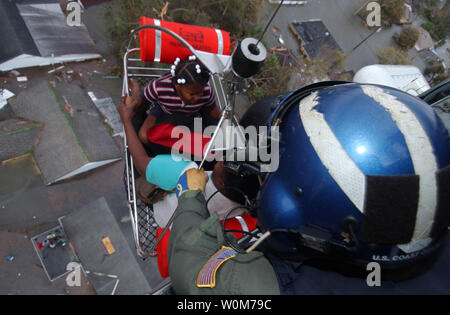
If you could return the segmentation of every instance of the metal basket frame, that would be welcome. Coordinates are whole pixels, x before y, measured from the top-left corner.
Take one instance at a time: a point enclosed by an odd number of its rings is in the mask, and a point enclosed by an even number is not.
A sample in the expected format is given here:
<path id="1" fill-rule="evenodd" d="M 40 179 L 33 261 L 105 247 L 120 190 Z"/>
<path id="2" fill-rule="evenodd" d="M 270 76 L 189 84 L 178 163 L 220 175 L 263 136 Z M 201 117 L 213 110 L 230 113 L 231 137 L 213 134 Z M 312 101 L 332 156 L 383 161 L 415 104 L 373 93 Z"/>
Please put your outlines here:
<path id="1" fill-rule="evenodd" d="M 124 177 L 135 244 L 138 256 L 144 259 L 156 255 L 156 247 L 159 241 L 167 230 L 169 223 L 157 240 L 156 238 L 156 230 L 158 227 L 154 219 L 152 205 L 146 204 L 137 198 L 136 194 L 134 165 L 132 156 L 129 154 L 127 140 L 124 132 L 124 142 L 125 168 Z M 128 79 L 133 78 L 145 84 L 150 80 L 159 77 L 163 74 L 170 71 L 170 69 L 159 64 L 160 60 L 158 56 L 153 60 L 158 66 L 149 67 L 141 65 L 143 62 L 140 57 L 140 47 L 131 47 L 136 40 L 138 32 L 143 29 L 148 28 L 155 29 L 157 56 L 160 55 L 161 47 L 159 46 L 161 37 L 161 32 L 166 32 L 177 40 L 199 58 L 199 52 L 194 49 L 190 44 L 177 34 L 169 30 L 158 25 L 145 25 L 139 27 L 132 32 L 123 59 L 123 83 L 122 96 L 129 95 Z M 212 60 L 214 61 L 207 61 L 209 68 L 218 71 L 222 71 L 224 61 Z M 223 91 L 221 95 L 226 95 Z M 204 61 L 204 55 L 201 59 Z"/>
<path id="2" fill-rule="evenodd" d="M 137 28 L 131 33 L 127 48 L 123 58 L 123 83 L 122 96 L 129 95 L 128 78 L 134 78 L 140 81 L 148 81 L 170 71 L 169 67 L 163 67 L 160 62 L 161 48 L 161 32 L 167 33 L 177 40 L 202 62 L 207 67 L 211 73 L 211 86 L 216 94 L 216 101 L 223 113 L 222 117 L 206 150 L 206 154 L 200 166 L 201 167 L 206 159 L 207 154 L 212 150 L 212 145 L 222 123 L 230 118 L 232 123 L 239 127 L 238 121 L 234 115 L 234 97 L 231 105 L 229 101 L 227 94 L 235 94 L 235 82 L 232 80 L 225 79 L 226 74 L 232 74 L 232 57 L 227 55 L 220 55 L 196 50 L 185 40 L 180 36 L 172 31 L 158 25 L 144 25 Z M 126 136 L 124 132 L 125 173 L 124 176 L 133 231 L 135 241 L 138 255 L 143 258 L 156 255 L 156 246 L 172 222 L 174 214 L 160 236 L 156 240 L 156 231 L 157 227 L 153 217 L 153 211 L 152 206 L 144 203 L 136 197 L 135 177 L 133 159 L 129 153 Z M 155 29 L 155 46 L 156 56 L 153 62 L 159 66 L 144 67 L 140 56 L 136 57 L 134 55 L 140 53 L 140 48 L 136 47 L 132 48 L 133 41 L 135 41 L 139 31 L 147 28 Z M 242 129 L 238 128 L 241 138 L 245 139 Z M 230 86 L 226 89 L 221 82 L 228 82 Z M 223 148 L 218 150 L 227 150 L 227 148 Z M 227 93 L 226 90 L 233 92 Z"/>
<path id="3" fill-rule="evenodd" d="M 136 249 L 138 256 L 144 259 L 156 255 L 156 230 L 158 227 L 154 221 L 152 205 L 146 204 L 137 197 L 135 183 L 135 170 L 132 156 L 129 154 L 126 136 L 124 132 L 125 170 L 124 177 L 132 226 Z M 133 48 L 127 50 L 124 56 L 124 78 L 122 95 L 128 95 L 128 79 L 133 78 L 142 83 L 158 77 L 162 74 L 171 70 L 163 67 L 151 67 L 141 66 L 142 61 L 139 56 L 134 56 L 140 52 L 140 48 Z"/>

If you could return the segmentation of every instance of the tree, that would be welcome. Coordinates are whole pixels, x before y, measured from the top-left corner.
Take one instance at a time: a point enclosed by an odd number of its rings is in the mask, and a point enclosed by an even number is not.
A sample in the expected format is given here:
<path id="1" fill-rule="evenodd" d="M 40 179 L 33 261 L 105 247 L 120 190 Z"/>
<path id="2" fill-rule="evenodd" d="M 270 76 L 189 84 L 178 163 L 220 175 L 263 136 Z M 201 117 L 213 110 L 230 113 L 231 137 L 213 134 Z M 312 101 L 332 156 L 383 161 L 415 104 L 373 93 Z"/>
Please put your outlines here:
<path id="1" fill-rule="evenodd" d="M 410 65 L 413 63 L 408 59 L 409 55 L 407 53 L 394 47 L 387 47 L 378 51 L 377 54 L 380 64 L 404 65 Z"/>
<path id="2" fill-rule="evenodd" d="M 332 49 L 328 48 L 325 44 L 321 48 L 320 59 L 324 60 L 326 63 L 327 68 L 327 72 L 328 74 L 332 72 L 342 72 L 346 67 L 347 66 L 346 61 L 347 56 L 344 53 L 337 49 Z"/>
<path id="3" fill-rule="evenodd" d="M 413 48 L 419 37 L 419 30 L 416 28 L 411 26 L 407 26 L 403 28 L 399 35 L 398 33 L 394 34 L 393 38 L 394 40 L 401 49 L 406 50 Z"/>
<path id="4" fill-rule="evenodd" d="M 282 68 L 278 59 L 275 53 L 269 53 L 261 69 L 258 74 L 254 76 L 249 79 L 250 83 L 250 97 L 252 102 L 254 102 L 265 97 L 272 95 L 278 94 L 286 91 L 288 82 L 291 74 L 291 68 L 287 67 Z"/>
<path id="5" fill-rule="evenodd" d="M 438 1 L 434 0 L 422 2 L 415 1 L 415 5 L 418 12 L 422 12 L 423 17 L 427 20 L 423 27 L 429 32 L 433 39 L 437 41 L 441 40 L 445 40 L 448 36 L 450 31 L 450 1 L 447 1 L 442 8 L 438 8 L 437 5 Z"/>
<path id="6" fill-rule="evenodd" d="M 431 34 L 432 35 L 435 31 L 435 24 L 431 22 L 425 22 L 427 23 L 423 23 L 422 22 L 421 27 Z"/>
<path id="7" fill-rule="evenodd" d="M 239 41 L 247 37 L 259 38 L 263 28 L 259 21 L 259 11 L 264 4 L 264 0 L 173 0 L 169 1 L 163 0 L 121 0 L 113 2 L 106 14 L 112 22 L 110 26 L 111 37 L 118 43 L 124 43 L 128 42 L 130 31 L 137 27 L 141 16 L 153 17 L 164 20 L 187 24 L 218 28 L 229 32 L 231 39 Z M 270 54 L 259 73 L 252 77 L 252 84 L 249 92 L 251 98 L 256 99 L 284 91 L 291 72 L 287 69 L 282 70 L 278 60 L 275 55 Z M 117 52 L 119 58 L 124 55 L 123 46 L 122 50 Z"/>
<path id="8" fill-rule="evenodd" d="M 182 23 L 222 29 L 228 31 L 234 40 L 239 40 L 246 37 L 258 37 L 262 30 L 262 26 L 259 23 L 259 11 L 264 2 L 263 0 L 250 0 L 246 1 L 238 0 L 173 0 L 169 1 L 163 0 L 117 0 L 111 2 L 105 13 L 107 18 L 112 22 L 109 25 L 109 30 L 112 38 L 117 42 L 122 44 L 127 42 L 129 37 L 130 31 L 138 26 L 140 17 L 143 16 Z M 123 56 L 123 51 L 117 51 L 118 56 Z"/>
<path id="9" fill-rule="evenodd" d="M 381 0 L 380 4 L 381 6 L 381 17 L 382 23 L 386 26 L 390 26 L 393 24 L 399 24 L 402 16 L 404 12 L 404 0 Z"/>
<path id="10" fill-rule="evenodd" d="M 424 71 L 424 75 L 428 77 L 431 82 L 432 85 L 435 85 L 445 80 L 448 76 L 444 67 L 442 63 L 440 63 L 432 62 Z"/>
<path id="11" fill-rule="evenodd" d="M 442 9 L 442 10 L 437 11 L 434 17 L 435 29 L 435 33 L 439 38 L 440 39 L 444 39 L 449 35 L 450 29 L 450 3 L 448 0 L 445 5 Z"/>

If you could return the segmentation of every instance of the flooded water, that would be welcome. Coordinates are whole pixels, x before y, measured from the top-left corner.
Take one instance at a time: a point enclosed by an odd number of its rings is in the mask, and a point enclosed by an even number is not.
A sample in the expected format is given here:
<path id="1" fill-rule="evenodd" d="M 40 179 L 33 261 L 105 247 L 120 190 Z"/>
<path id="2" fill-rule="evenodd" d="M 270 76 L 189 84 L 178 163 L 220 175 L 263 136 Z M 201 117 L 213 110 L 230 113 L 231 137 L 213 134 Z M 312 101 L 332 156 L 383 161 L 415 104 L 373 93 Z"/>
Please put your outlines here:
<path id="1" fill-rule="evenodd" d="M 128 204 L 123 181 L 124 167 L 123 160 L 96 169 L 50 186 L 45 185 L 31 154 L 23 157 L 0 164 L 0 294 L 73 294 L 72 289 L 67 287 L 64 279 L 59 279 L 54 282 L 49 281 L 29 239 L 51 229 L 58 225 L 58 219 L 76 212 L 88 204 L 100 198 L 104 198 L 117 222 L 130 248 L 135 251 L 133 233 L 130 221 Z M 104 59 L 94 61 L 66 64 L 64 70 L 72 73 L 73 77 L 69 80 L 66 74 L 47 74 L 52 67 L 21 69 L 20 74 L 28 76 L 28 84 L 19 84 L 15 78 L 2 77 L 2 84 L 17 95 L 30 88 L 41 79 L 45 78 L 50 82 L 56 82 L 67 79 L 69 83 L 79 77 L 86 92 L 93 92 L 98 98 L 111 97 L 116 105 L 119 104 L 123 80 L 109 76 L 116 59 L 110 53 L 115 50 L 106 35 L 106 23 L 102 6 L 94 6 L 83 12 L 83 21 L 87 26 L 96 46 Z M 157 268 L 153 260 L 139 261 L 138 262 L 150 284 L 159 281 Z M 0 116 L 0 120 L 13 117 L 15 112 L 10 111 Z M 83 287 L 76 292 L 84 294 L 95 294 L 92 289 L 88 290 Z M 114 138 L 122 150 L 123 139 Z M 5 258 L 11 255 L 15 257 L 11 262 Z M 60 158 L 71 158 L 65 155 Z"/>
<path id="2" fill-rule="evenodd" d="M 42 181 L 39 171 L 31 155 L 27 155 L 9 161 L 0 165 L 0 229 L 12 231 L 24 232 L 29 228 L 39 222 L 38 218 L 43 216 L 38 213 L 37 209 L 48 209 L 46 198 L 43 198 L 45 186 Z"/>
<path id="3" fill-rule="evenodd" d="M 45 274 L 41 263 L 32 246 L 30 239 L 35 236 L 57 226 L 59 218 L 77 211 L 87 204 L 101 197 L 105 198 L 118 222 L 122 218 L 128 214 L 125 191 L 123 184 L 123 162 L 117 162 L 51 186 L 45 185 L 41 178 L 39 171 L 31 155 L 23 157 L 0 164 L 0 294 L 96 294 L 90 286 L 78 288 L 75 293 L 67 287 L 63 278 L 50 282 Z M 119 224 L 132 245 L 132 239 L 131 225 L 127 222 Z M 14 260 L 9 261 L 5 258 L 9 255 L 14 256 Z"/>
<path id="4" fill-rule="evenodd" d="M 31 155 L 27 155 L 22 157 L 0 164 L 0 200 L 1 208 L 3 208 L 9 201 L 24 195 L 25 191 L 32 187 L 39 186 L 42 182 L 40 178 L 39 170 L 37 168 Z"/>
<path id="5" fill-rule="evenodd" d="M 124 207 L 126 211 L 124 190 L 122 181 L 123 167 L 121 162 L 110 165 L 50 186 L 45 185 L 41 178 L 39 171 L 31 155 L 29 155 L 0 165 L 0 230 L 16 231 L 30 235 L 57 224 L 59 218 L 77 210 L 95 199 L 103 196 L 114 201 L 112 203 L 118 206 L 118 212 L 123 212 L 119 209 Z"/>

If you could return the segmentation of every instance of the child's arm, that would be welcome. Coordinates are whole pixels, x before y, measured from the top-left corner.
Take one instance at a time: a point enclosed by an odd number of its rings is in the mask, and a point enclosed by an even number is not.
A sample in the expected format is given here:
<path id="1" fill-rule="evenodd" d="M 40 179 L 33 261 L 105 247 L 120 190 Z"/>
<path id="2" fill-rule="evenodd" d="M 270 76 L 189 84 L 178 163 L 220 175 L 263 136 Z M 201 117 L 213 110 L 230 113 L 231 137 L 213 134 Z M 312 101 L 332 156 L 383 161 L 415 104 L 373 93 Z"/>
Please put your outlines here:
<path id="1" fill-rule="evenodd" d="M 122 121 L 124 126 L 124 131 L 126 135 L 128 144 L 128 148 L 133 159 L 135 165 L 139 173 L 143 176 L 145 176 L 147 166 L 151 159 L 147 154 L 142 144 L 139 140 L 134 128 L 132 124 L 132 119 L 134 115 L 135 109 L 137 105 L 137 101 L 133 98 L 129 96 L 122 98 L 121 103 L 118 110 Z"/>
<path id="2" fill-rule="evenodd" d="M 203 108 L 204 112 L 214 119 L 219 120 L 220 120 L 221 116 L 222 116 L 222 112 L 220 108 L 217 104 L 215 98 L 215 94 L 211 87 L 207 86 L 207 91 L 209 91 L 209 99 L 208 99 L 206 104 Z"/>
<path id="3" fill-rule="evenodd" d="M 157 104 L 152 107 L 152 108 L 148 113 L 148 115 L 141 127 L 139 131 L 139 138 L 143 144 L 149 144 L 149 141 L 147 136 L 147 132 L 149 128 L 151 128 L 155 125 L 158 118 L 159 117 L 164 114 L 163 109 L 162 111 L 161 107 Z"/>
<path id="4" fill-rule="evenodd" d="M 217 105 L 215 105 L 213 106 L 209 108 L 209 107 L 205 109 L 208 115 L 213 118 L 218 120 L 219 119 L 220 119 L 222 115 L 222 111 L 220 109 Z"/>
<path id="5" fill-rule="evenodd" d="M 222 116 L 222 112 L 218 106 L 216 104 L 214 107 L 206 109 L 206 113 L 211 116 L 211 117 L 215 119 L 220 120 L 221 116 Z M 234 116 L 238 122 L 240 121 L 238 116 L 235 114 Z"/>
<path id="6" fill-rule="evenodd" d="M 147 133 L 148 129 L 154 126 L 156 121 L 156 116 L 149 114 L 142 125 L 139 131 L 139 138 L 142 143 L 146 145 L 150 144 L 149 143 L 149 141 L 147 137 Z"/>

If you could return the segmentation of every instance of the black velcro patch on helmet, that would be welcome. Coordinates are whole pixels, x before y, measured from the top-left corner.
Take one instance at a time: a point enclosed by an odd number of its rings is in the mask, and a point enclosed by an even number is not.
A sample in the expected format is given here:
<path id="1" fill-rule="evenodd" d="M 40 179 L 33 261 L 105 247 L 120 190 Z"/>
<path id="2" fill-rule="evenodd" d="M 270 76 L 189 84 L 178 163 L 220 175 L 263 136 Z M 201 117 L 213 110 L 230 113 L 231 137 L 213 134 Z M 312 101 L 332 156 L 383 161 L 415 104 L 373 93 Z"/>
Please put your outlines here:
<path id="1" fill-rule="evenodd" d="M 438 195 L 437 208 L 434 220 L 434 224 L 432 229 L 431 236 L 432 238 L 440 236 L 450 223 L 450 166 L 448 166 L 439 170 L 436 174 L 438 189 Z"/>
<path id="2" fill-rule="evenodd" d="M 402 244 L 410 241 L 414 231 L 416 216 L 418 206 L 419 188 L 419 176 L 415 175 L 399 176 L 372 176 L 368 175 L 366 178 L 366 191 L 364 211 L 364 218 L 360 236 L 360 240 L 364 243 L 387 244 Z"/>

